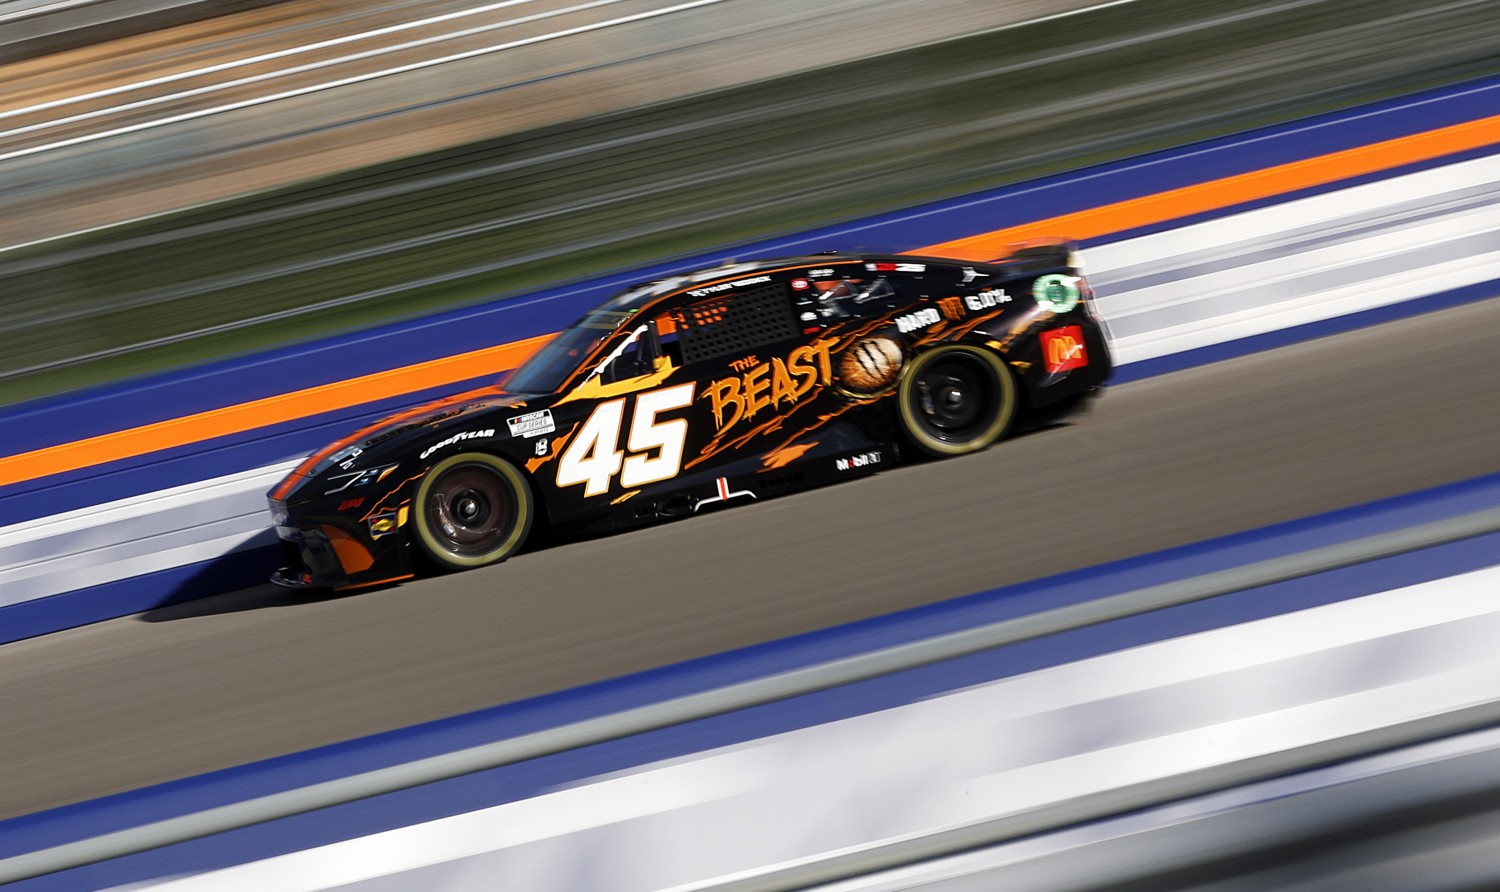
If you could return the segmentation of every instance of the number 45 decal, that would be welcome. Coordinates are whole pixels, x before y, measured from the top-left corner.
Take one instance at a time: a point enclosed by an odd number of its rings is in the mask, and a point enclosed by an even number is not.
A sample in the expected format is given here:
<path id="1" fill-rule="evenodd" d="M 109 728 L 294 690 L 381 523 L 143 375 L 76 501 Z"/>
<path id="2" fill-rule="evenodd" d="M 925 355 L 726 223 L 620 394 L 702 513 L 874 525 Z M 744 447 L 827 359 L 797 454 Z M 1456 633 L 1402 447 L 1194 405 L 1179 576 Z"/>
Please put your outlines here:
<path id="1" fill-rule="evenodd" d="M 628 457 L 617 448 L 624 419 L 624 397 L 598 404 L 558 460 L 556 482 L 559 488 L 585 483 L 585 496 L 599 495 L 608 492 L 611 479 L 618 473 L 622 487 L 631 488 L 672 478 L 680 472 L 688 428 L 688 421 L 682 418 L 658 421 L 658 413 L 688 407 L 692 402 L 695 383 L 689 383 L 638 394 L 627 439 Z M 655 449 L 660 450 L 654 458 L 648 453 Z"/>

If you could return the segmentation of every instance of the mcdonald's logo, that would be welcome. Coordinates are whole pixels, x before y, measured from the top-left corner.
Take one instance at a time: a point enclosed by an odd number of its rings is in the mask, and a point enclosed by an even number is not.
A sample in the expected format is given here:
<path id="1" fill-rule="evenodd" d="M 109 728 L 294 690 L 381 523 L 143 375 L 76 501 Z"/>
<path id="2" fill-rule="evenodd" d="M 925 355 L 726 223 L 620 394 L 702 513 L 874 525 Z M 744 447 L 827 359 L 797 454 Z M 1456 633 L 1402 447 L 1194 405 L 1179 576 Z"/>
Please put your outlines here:
<path id="1" fill-rule="evenodd" d="M 1044 365 L 1048 374 L 1056 374 L 1087 366 L 1088 362 L 1081 326 L 1072 325 L 1042 332 L 1040 336 Z"/>

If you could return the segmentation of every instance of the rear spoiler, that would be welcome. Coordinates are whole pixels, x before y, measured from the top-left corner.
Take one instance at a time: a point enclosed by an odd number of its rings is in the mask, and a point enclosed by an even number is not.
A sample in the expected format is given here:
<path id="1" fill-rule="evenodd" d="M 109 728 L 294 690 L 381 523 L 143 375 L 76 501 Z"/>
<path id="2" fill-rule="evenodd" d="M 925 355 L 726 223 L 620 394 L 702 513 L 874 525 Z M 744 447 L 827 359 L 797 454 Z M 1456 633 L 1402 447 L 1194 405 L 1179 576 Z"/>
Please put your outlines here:
<path id="1" fill-rule="evenodd" d="M 986 262 L 1008 266 L 1014 270 L 1013 275 L 1024 275 L 1065 268 L 1081 274 L 1077 253 L 1077 243 L 1071 240 L 1053 238 L 1032 240 L 1008 246 L 1005 254 Z"/>

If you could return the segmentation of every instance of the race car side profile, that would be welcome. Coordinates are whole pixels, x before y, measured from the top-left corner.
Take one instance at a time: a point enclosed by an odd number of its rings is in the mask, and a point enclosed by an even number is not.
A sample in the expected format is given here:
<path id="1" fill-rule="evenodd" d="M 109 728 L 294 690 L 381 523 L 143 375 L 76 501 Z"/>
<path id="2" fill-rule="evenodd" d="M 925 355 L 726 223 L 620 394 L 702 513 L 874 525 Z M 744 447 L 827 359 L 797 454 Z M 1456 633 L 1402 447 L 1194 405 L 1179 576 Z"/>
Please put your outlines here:
<path id="1" fill-rule="evenodd" d="M 382 420 L 314 453 L 269 493 L 270 510 L 289 562 L 272 580 L 291 587 L 354 587 L 408 578 L 423 564 L 454 571 L 499 563 L 520 549 L 538 520 L 571 531 L 609 530 L 698 512 L 708 506 L 772 496 L 870 473 L 904 456 L 952 457 L 984 449 L 1004 437 L 1023 414 L 1068 408 L 1108 379 L 1113 364 L 1087 286 L 1068 243 L 1031 244 L 988 263 L 899 255 L 825 254 L 731 264 L 640 285 L 620 293 L 564 330 L 494 387 L 458 394 Z"/>

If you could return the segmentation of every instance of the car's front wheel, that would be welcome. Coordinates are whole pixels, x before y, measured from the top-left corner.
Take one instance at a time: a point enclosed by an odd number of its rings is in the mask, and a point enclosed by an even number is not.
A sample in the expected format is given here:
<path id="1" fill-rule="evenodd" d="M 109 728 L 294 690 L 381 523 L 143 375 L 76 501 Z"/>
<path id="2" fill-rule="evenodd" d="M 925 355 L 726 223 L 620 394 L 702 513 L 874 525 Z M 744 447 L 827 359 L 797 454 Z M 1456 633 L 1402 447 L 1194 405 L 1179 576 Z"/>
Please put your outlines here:
<path id="1" fill-rule="evenodd" d="M 985 350 L 962 345 L 945 345 L 919 355 L 908 367 L 898 389 L 898 410 L 903 431 L 916 448 L 934 457 L 956 456 L 981 450 L 1002 437 L 1014 421 L 1017 409 L 1016 382 L 997 355 Z"/>
<path id="2" fill-rule="evenodd" d="M 415 505 L 415 539 L 420 549 L 442 570 L 461 570 L 497 563 L 515 553 L 523 544 L 532 524 L 534 510 L 531 488 L 516 466 L 500 458 L 482 453 L 461 453 L 442 460 L 429 471 L 418 489 Z"/>

